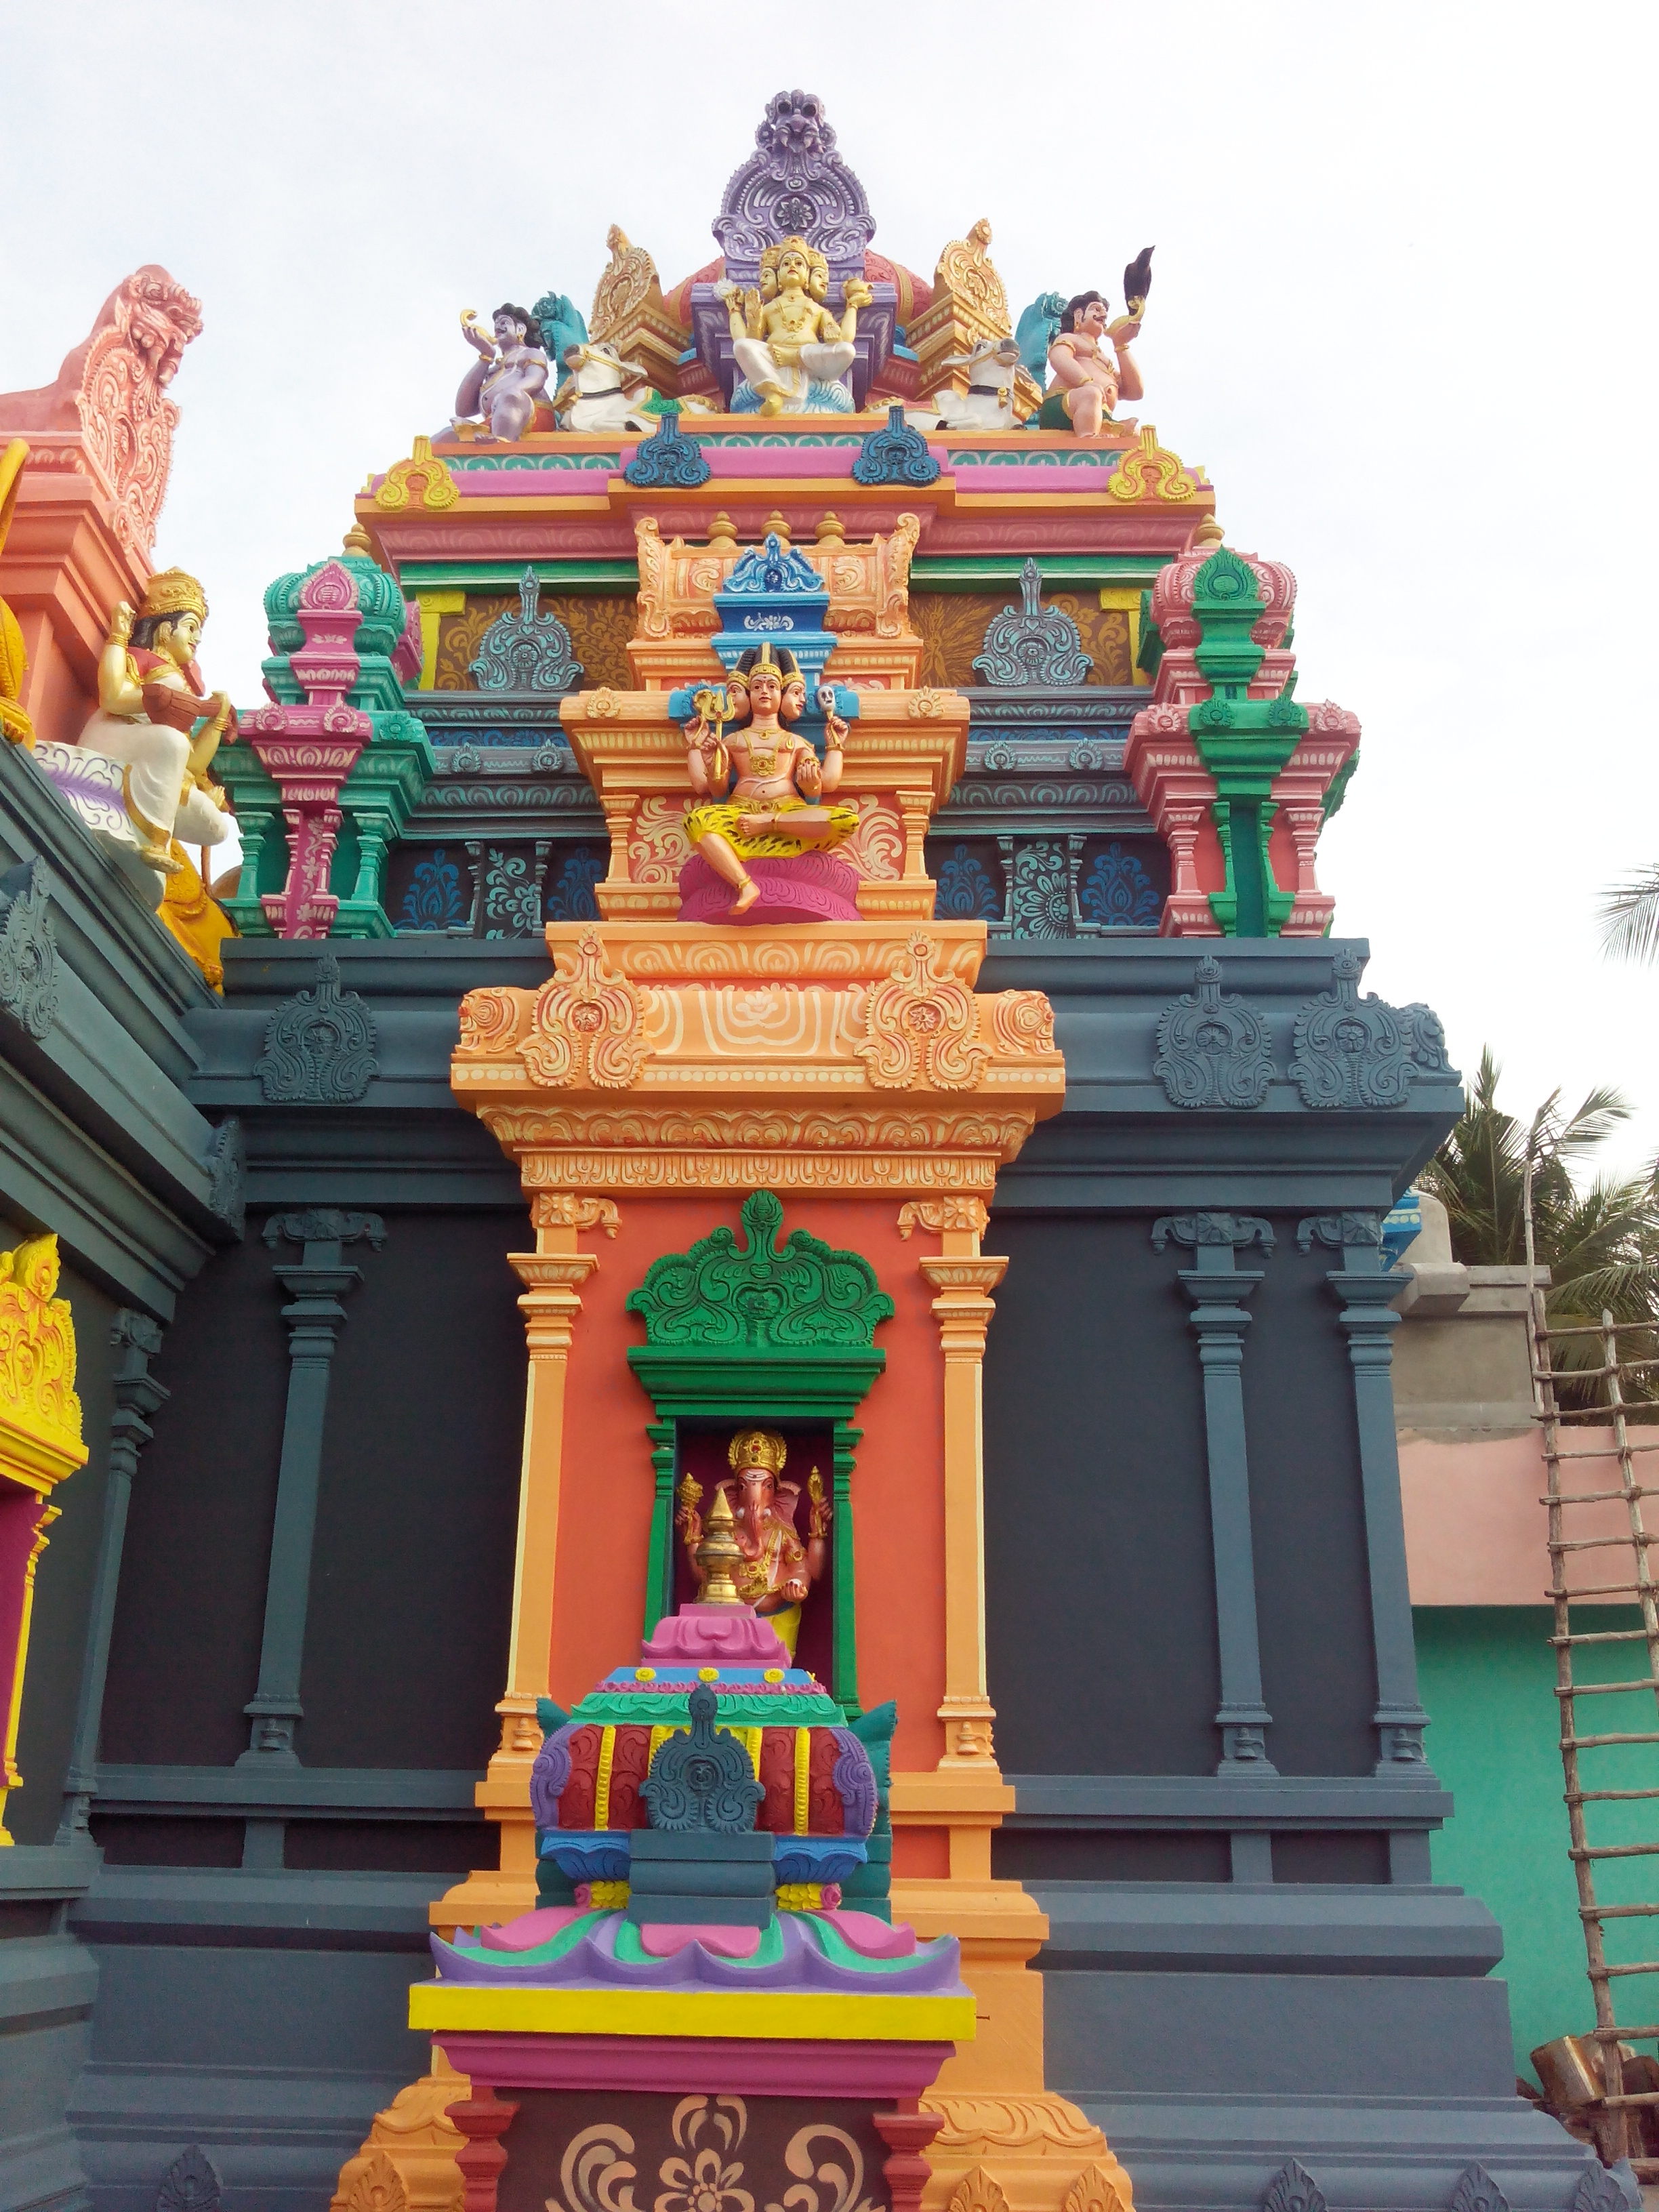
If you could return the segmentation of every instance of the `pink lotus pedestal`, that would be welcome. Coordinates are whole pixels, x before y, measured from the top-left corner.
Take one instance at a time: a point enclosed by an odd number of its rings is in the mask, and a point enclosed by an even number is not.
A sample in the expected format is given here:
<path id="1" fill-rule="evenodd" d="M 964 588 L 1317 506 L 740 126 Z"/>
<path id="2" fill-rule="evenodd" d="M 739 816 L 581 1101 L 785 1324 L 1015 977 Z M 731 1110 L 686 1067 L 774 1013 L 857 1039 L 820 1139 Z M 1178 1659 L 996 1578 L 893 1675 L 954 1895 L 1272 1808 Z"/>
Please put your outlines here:
<path id="1" fill-rule="evenodd" d="M 761 897 L 739 918 L 730 912 L 738 893 L 696 853 L 679 872 L 680 921 L 745 926 L 763 923 L 805 923 L 830 921 L 860 921 L 856 896 L 860 878 L 855 870 L 832 854 L 810 852 L 793 858 L 757 858 L 744 864 L 761 890 Z"/>

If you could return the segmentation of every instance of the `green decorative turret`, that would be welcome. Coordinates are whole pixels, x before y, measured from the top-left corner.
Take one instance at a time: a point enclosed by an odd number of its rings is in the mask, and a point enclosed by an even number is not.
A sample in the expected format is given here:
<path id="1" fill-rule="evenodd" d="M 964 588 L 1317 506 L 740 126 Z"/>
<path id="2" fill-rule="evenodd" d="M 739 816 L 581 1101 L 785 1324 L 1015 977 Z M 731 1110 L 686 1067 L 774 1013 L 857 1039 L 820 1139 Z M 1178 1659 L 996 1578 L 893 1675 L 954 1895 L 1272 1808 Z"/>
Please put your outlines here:
<path id="1" fill-rule="evenodd" d="M 1194 581 L 1192 610 L 1201 633 L 1194 657 L 1213 694 L 1188 710 L 1188 731 L 1218 790 L 1212 812 L 1226 866 L 1225 888 L 1209 897 L 1215 920 L 1228 936 L 1277 936 L 1292 910 L 1295 895 L 1277 886 L 1267 855 L 1275 805 L 1269 791 L 1308 727 L 1308 714 L 1286 694 L 1270 700 L 1250 700 L 1247 691 L 1264 658 L 1264 649 L 1250 635 L 1267 611 L 1253 568 L 1224 544 L 1205 562 Z"/>

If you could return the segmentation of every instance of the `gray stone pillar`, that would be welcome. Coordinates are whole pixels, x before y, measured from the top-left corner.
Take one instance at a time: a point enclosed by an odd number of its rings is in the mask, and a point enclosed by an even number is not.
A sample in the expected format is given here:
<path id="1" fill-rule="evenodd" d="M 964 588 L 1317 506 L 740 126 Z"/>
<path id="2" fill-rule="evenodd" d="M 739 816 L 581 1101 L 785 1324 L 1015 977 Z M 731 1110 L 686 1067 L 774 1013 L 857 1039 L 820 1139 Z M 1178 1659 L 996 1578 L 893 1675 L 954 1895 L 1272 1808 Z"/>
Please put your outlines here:
<path id="1" fill-rule="evenodd" d="M 1243 1306 L 1263 1275 L 1236 1267 L 1236 1250 L 1257 1243 L 1268 1254 L 1275 1243 L 1271 1224 L 1261 1217 L 1202 1212 L 1158 1218 L 1152 1231 L 1153 1247 L 1161 1252 L 1169 1238 L 1194 1250 L 1195 1266 L 1178 1277 L 1193 1309 L 1189 1322 L 1197 1336 L 1203 1382 L 1221 1692 L 1215 1719 L 1224 1743 L 1218 1773 L 1273 1776 L 1265 1736 L 1272 1717 L 1262 1700 L 1242 1375 L 1243 1341 L 1249 1318 Z"/>
<path id="2" fill-rule="evenodd" d="M 1399 1322 L 1391 1304 L 1402 1285 L 1385 1267 L 1378 1217 L 1372 1212 L 1343 1212 L 1306 1217 L 1297 1226 L 1297 1245 L 1306 1252 L 1315 1240 L 1342 1253 L 1343 1267 L 1326 1278 L 1340 1307 L 1339 1324 L 1346 1334 L 1353 1377 L 1377 1691 L 1374 1723 L 1378 1734 L 1377 1775 L 1407 1778 L 1417 1773 L 1431 1781 L 1422 1736 L 1429 1718 L 1419 1701 L 1391 1377 L 1392 1334 Z"/>
<path id="3" fill-rule="evenodd" d="M 149 1361 L 160 1352 L 163 1331 L 153 1319 L 132 1309 L 121 1309 L 111 1326 L 111 1345 L 118 1356 L 112 1382 L 115 1409 L 112 1417 L 108 1473 L 96 1565 L 87 1625 L 76 1723 L 65 1778 L 64 1803 L 56 1842 L 67 1845 L 88 1836 L 90 1802 L 96 1791 L 99 1741 L 114 1613 L 132 1485 L 142 1449 L 153 1437 L 148 1418 L 167 1402 L 170 1393 L 149 1374 Z"/>
<path id="4" fill-rule="evenodd" d="M 299 1265 L 277 1263 L 274 1272 L 294 1301 L 283 1310 L 289 1329 L 290 1366 L 266 1597 L 258 1691 L 244 1711 L 252 1721 L 250 1747 L 236 1762 L 240 1766 L 301 1765 L 294 1742 L 295 1726 L 304 1715 L 299 1696 L 327 1395 L 338 1330 L 347 1316 L 339 1300 L 362 1279 L 361 1269 L 343 1261 L 343 1246 L 364 1238 L 378 1250 L 386 1241 L 383 1223 L 377 1214 L 313 1208 L 271 1216 L 263 1232 L 268 1247 L 284 1242 L 303 1246 Z"/>

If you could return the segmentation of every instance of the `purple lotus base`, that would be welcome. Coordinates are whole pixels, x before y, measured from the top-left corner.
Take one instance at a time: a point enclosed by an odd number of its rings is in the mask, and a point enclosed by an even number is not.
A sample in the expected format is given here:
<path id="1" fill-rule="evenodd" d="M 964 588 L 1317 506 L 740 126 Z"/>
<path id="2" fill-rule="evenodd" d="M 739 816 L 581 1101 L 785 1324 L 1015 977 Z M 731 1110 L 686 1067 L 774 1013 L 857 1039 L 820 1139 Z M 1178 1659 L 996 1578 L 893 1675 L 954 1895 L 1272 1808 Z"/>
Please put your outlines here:
<path id="1" fill-rule="evenodd" d="M 738 926 L 860 921 L 856 896 L 860 878 L 855 869 L 830 853 L 809 852 L 794 857 L 757 858 L 744 863 L 752 878 L 761 888 L 761 897 L 739 918 L 730 912 L 738 893 L 696 853 L 682 867 L 679 878 L 681 921 Z"/>

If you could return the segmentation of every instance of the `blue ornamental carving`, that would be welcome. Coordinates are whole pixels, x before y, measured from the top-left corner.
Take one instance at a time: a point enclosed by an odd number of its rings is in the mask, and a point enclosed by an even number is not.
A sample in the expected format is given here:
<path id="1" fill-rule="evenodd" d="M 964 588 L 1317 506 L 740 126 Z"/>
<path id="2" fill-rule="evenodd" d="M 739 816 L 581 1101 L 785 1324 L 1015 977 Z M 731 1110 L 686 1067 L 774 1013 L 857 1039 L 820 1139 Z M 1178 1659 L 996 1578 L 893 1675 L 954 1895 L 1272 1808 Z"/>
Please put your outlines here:
<path id="1" fill-rule="evenodd" d="M 823 580 L 801 552 L 783 542 L 774 532 L 762 544 L 750 548 L 737 562 L 721 589 L 721 595 L 755 596 L 797 593 L 828 598 Z"/>
<path id="2" fill-rule="evenodd" d="M 1423 1073 L 1453 1074 L 1446 1058 L 1441 1026 L 1431 1010 L 1420 1004 L 1395 1009 L 1374 994 L 1360 995 L 1358 986 L 1364 963 L 1355 951 L 1345 949 L 1333 960 L 1333 988 L 1303 1006 L 1296 1017 L 1290 1073 L 1305 1106 L 1316 1111 L 1400 1108 L 1408 1102 L 1413 1080 Z"/>
<path id="3" fill-rule="evenodd" d="M 851 468 L 854 480 L 866 487 L 887 485 L 922 489 L 934 483 L 940 474 L 940 464 L 930 452 L 924 436 L 906 423 L 902 405 L 890 406 L 886 428 L 868 433 Z"/>
<path id="4" fill-rule="evenodd" d="M 1069 861 L 1064 848 L 1057 842 L 1034 841 L 1020 846 L 1014 854 L 1010 873 L 1009 921 L 1013 937 L 1055 940 L 1076 938 Z"/>
<path id="5" fill-rule="evenodd" d="M 0 901 L 3 901 L 3 923 L 0 923 L 0 1006 L 36 1041 L 46 1038 L 58 1017 L 58 951 L 53 919 L 50 912 L 51 879 L 45 862 L 37 858 L 18 865 L 0 879 Z"/>
<path id="6" fill-rule="evenodd" d="M 717 1700 L 708 1684 L 699 1682 L 689 1698 L 690 1734 L 675 1734 L 660 1747 L 640 1790 L 653 1828 L 666 1831 L 735 1834 L 750 1832 L 764 1795 L 745 1747 L 731 1730 L 714 1728 Z"/>
<path id="7" fill-rule="evenodd" d="M 595 887 L 604 876 L 606 862 L 592 847 L 584 845 L 576 847 L 564 860 L 549 890 L 545 911 L 547 921 L 573 921 L 599 919 Z"/>
<path id="8" fill-rule="evenodd" d="M 439 848 L 414 866 L 399 911 L 398 927 L 402 930 L 422 932 L 441 931 L 460 926 L 466 920 L 467 906 L 462 894 L 460 865 L 447 857 L 446 848 Z"/>
<path id="9" fill-rule="evenodd" d="M 1222 969 L 1213 957 L 1200 961 L 1194 974 L 1194 994 L 1182 996 L 1164 1007 L 1158 1024 L 1158 1054 L 1152 1067 L 1171 1105 L 1187 1109 L 1254 1109 L 1264 1103 L 1273 1073 L 1263 1018 L 1240 997 L 1221 992 Z"/>
<path id="10" fill-rule="evenodd" d="M 1036 558 L 1027 558 L 1021 569 L 1022 607 L 1008 606 L 993 618 L 985 633 L 983 652 L 973 662 L 974 672 L 994 686 L 1070 686 L 1084 684 L 1092 666 L 1092 657 L 1082 649 L 1077 625 L 1062 610 L 1041 606 L 1042 574 Z"/>
<path id="11" fill-rule="evenodd" d="M 637 489 L 695 489 L 708 481 L 713 472 L 696 441 L 680 434 L 678 409 L 665 410 L 655 433 L 640 444 L 635 457 L 623 471 L 626 481 Z"/>
<path id="12" fill-rule="evenodd" d="M 1231 1247 L 1237 1250 L 1259 1243 L 1264 1254 L 1271 1254 L 1275 1247 L 1275 1235 L 1270 1221 L 1262 1217 L 1218 1212 L 1200 1212 L 1162 1217 L 1154 1221 L 1151 1240 L 1154 1249 L 1161 1253 L 1170 1240 L 1188 1249 Z"/>
<path id="13" fill-rule="evenodd" d="M 1141 860 L 1115 841 L 1103 851 L 1096 854 L 1079 886 L 1079 904 L 1083 920 L 1109 928 L 1136 928 L 1158 926 L 1163 904 Z"/>
<path id="14" fill-rule="evenodd" d="M 938 920 L 981 920 L 998 922 L 1002 917 L 1002 898 L 986 868 L 965 845 L 958 844 L 937 866 L 934 916 Z"/>
<path id="15" fill-rule="evenodd" d="M 527 565 L 520 580 L 520 612 L 502 614 L 485 632 L 470 670 L 480 690 L 533 692 L 561 696 L 577 688 L 584 668 L 574 657 L 569 633 L 554 615 L 537 612 L 540 586 L 534 568 Z"/>
<path id="16" fill-rule="evenodd" d="M 341 991 L 338 958 L 326 951 L 319 959 L 317 984 L 272 1013 L 265 1030 L 264 1052 L 253 1068 L 266 1103 L 351 1103 L 362 1099 L 379 1070 L 375 1058 L 376 1027 L 368 1007 L 359 994 Z"/>
<path id="17" fill-rule="evenodd" d="M 809 414 L 825 413 L 853 414 L 858 411 L 851 392 L 844 383 L 808 380 L 803 411 Z M 763 395 L 745 380 L 739 380 L 734 387 L 728 410 L 733 414 L 759 414 L 763 405 Z"/>

